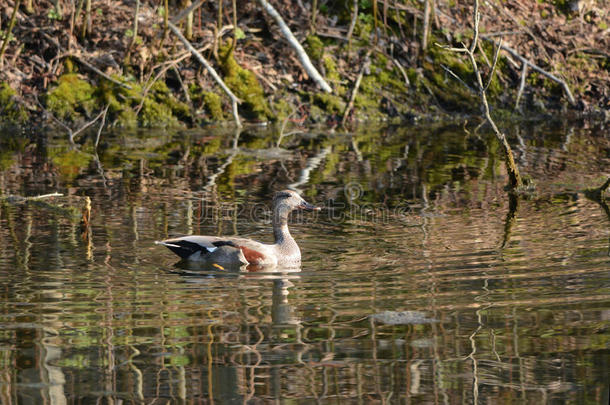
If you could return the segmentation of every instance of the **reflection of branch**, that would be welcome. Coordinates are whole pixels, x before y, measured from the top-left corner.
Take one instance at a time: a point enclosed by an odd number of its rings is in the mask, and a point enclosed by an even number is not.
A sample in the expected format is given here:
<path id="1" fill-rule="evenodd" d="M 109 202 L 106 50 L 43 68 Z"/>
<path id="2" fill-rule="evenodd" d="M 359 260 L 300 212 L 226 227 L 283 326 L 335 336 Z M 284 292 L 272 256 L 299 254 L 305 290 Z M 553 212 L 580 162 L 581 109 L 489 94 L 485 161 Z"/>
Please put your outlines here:
<path id="1" fill-rule="evenodd" d="M 206 184 L 203 188 L 204 191 L 209 192 L 215 185 L 216 178 L 222 174 L 223 174 L 226 169 L 232 162 L 238 151 L 239 151 L 238 146 L 238 140 L 241 132 L 238 128 L 234 136 L 231 152 L 224 163 L 220 166 L 218 168 L 213 174 L 209 176 Z"/>
<path id="2" fill-rule="evenodd" d="M 519 205 L 519 197 L 513 193 L 509 193 L 509 209 L 505 219 L 503 239 L 502 243 L 500 247 L 502 250 L 506 247 L 510 240 L 511 235 L 513 226 L 516 221 L 516 215 Z"/>
<path id="3" fill-rule="evenodd" d="M 603 185 L 598 188 L 590 189 L 585 190 L 584 192 L 586 197 L 599 203 L 604 202 L 605 198 L 604 194 L 606 191 L 610 186 L 610 176 Z"/>
<path id="4" fill-rule="evenodd" d="M 297 190 L 298 192 L 300 186 L 304 185 L 309 181 L 310 173 L 313 169 L 317 168 L 325 158 L 327 154 L 331 151 L 331 147 L 326 147 L 317 154 L 310 158 L 307 163 L 306 166 L 301 172 L 298 180 L 287 187 L 290 189 Z"/>
<path id="5" fill-rule="evenodd" d="M 598 203 L 602 207 L 606 214 L 608 219 L 610 220 L 610 208 L 606 202 L 604 194 L 606 190 L 610 187 L 610 178 L 608 178 L 606 182 L 600 187 L 595 189 L 589 190 L 585 190 L 585 196 L 590 199 Z M 610 243 L 609 245 L 608 252 L 608 256 L 610 256 Z"/>

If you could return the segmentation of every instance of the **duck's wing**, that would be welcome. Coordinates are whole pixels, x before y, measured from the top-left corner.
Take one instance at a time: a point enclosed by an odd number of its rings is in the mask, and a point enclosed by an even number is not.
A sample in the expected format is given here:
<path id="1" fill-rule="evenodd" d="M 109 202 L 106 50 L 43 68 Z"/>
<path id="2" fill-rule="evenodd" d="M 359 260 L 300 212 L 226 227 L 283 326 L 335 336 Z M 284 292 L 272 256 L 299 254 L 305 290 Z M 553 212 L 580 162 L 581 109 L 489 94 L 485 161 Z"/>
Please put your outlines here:
<path id="1" fill-rule="evenodd" d="M 269 246 L 249 239 L 242 238 L 220 237 L 210 236 L 193 235 L 164 240 L 156 243 L 166 246 L 173 252 L 183 259 L 191 260 L 195 259 L 200 260 L 204 260 L 208 259 L 213 260 L 217 257 L 226 256 L 235 248 L 236 259 L 245 264 L 261 264 L 269 261 Z"/>

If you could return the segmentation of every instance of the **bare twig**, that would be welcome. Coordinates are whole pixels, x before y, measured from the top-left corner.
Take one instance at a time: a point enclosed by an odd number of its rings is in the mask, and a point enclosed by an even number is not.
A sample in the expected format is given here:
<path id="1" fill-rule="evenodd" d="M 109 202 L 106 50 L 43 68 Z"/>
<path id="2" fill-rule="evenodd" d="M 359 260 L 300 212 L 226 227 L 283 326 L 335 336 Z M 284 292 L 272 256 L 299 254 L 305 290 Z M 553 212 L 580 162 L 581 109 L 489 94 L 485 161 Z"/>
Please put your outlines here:
<path id="1" fill-rule="evenodd" d="M 10 19 L 9 24 L 7 28 L 3 39 L 2 46 L 0 49 L 0 66 L 2 66 L 3 57 L 10 39 L 11 33 L 16 21 L 16 15 L 20 5 L 21 0 L 17 0 L 14 5 L 13 12 Z"/>
<path id="2" fill-rule="evenodd" d="M 429 29 L 430 13 L 430 8 L 431 8 L 430 4 L 431 0 L 424 0 L 425 4 L 424 9 L 424 17 L 423 22 L 422 37 L 421 42 L 422 50 L 425 52 L 427 48 L 428 36 Z"/>
<path id="3" fill-rule="evenodd" d="M 454 78 L 457 80 L 469 90 L 473 93 L 476 94 L 478 93 L 471 87 L 466 83 L 456 74 L 449 68 L 443 64 L 440 64 L 441 68 L 442 68 Z"/>
<path id="4" fill-rule="evenodd" d="M 500 38 L 498 46 L 495 46 L 494 57 L 493 63 L 491 67 L 491 70 L 489 76 L 488 81 L 483 90 L 483 91 L 487 91 L 487 90 L 491 83 L 497 66 L 497 64 L 499 57 L 499 52 L 501 48 L 502 42 L 502 38 Z"/>
<path id="5" fill-rule="evenodd" d="M 65 52 L 57 40 L 44 32 L 40 31 L 45 39 L 53 45 L 57 47 L 58 49 L 65 57 L 70 56 L 74 57 L 76 61 L 93 71 L 107 80 L 127 89 L 131 90 L 132 87 L 113 78 L 95 67 L 86 61 L 77 54 L 72 52 Z"/>
<path id="6" fill-rule="evenodd" d="M 523 63 L 526 64 L 534 70 L 554 81 L 560 84 L 564 90 L 569 101 L 572 105 L 577 104 L 566 82 L 562 79 L 543 69 L 519 54 L 517 51 L 506 45 L 500 43 L 500 47 L 504 50 L 508 52 L 513 56 L 518 59 Z M 481 38 L 488 41 L 492 42 L 495 44 L 494 40 L 486 36 L 482 36 Z"/>
<path id="7" fill-rule="evenodd" d="M 371 63 L 370 59 L 370 55 L 373 50 L 369 49 L 366 54 L 364 58 L 364 62 L 360 70 L 360 72 L 356 80 L 348 105 L 347 105 L 342 118 L 341 125 L 345 126 L 349 114 L 353 108 L 356 97 L 364 74 L 368 69 Z"/>
<path id="8" fill-rule="evenodd" d="M 405 84 L 408 88 L 411 84 L 407 74 L 405 70 L 398 60 L 396 59 L 392 59 L 392 61 L 399 70 L 404 78 Z"/>
<path id="9" fill-rule="evenodd" d="M 348 40 L 348 41 L 351 45 L 351 38 L 353 34 L 353 31 L 355 27 L 358 17 L 358 0 L 353 0 L 352 11 L 352 16 L 349 28 L 346 36 Z"/>
<path id="10" fill-rule="evenodd" d="M 82 126 L 82 127 L 75 131 L 71 134 L 71 142 L 73 142 L 74 137 L 75 137 L 86 129 L 92 125 L 99 119 L 103 116 L 104 117 L 104 121 L 102 124 L 102 126 L 105 121 L 105 119 L 106 113 L 109 107 L 107 104 L 106 108 L 101 111 L 100 112 L 96 117 Z"/>
<path id="11" fill-rule="evenodd" d="M 238 113 L 238 105 L 241 101 L 237 98 L 224 82 L 215 70 L 210 64 L 191 44 L 182 34 L 178 28 L 172 23 L 168 23 L 169 27 L 172 31 L 180 40 L 197 60 L 205 67 L 217 83 L 228 96 L 231 98 L 233 115 L 237 126 L 242 127 Z"/>
<path id="12" fill-rule="evenodd" d="M 521 187 L 523 184 L 519 171 L 515 163 L 513 153 L 504 133 L 502 133 L 492 119 L 486 93 L 486 89 L 491 81 L 497 63 L 498 53 L 502 45 L 500 41 L 494 57 L 494 62 L 490 76 L 487 85 L 485 85 L 475 57 L 475 53 L 478 47 L 479 35 L 479 27 L 480 17 L 478 0 L 474 0 L 474 12 L 473 21 L 474 29 L 472 42 L 468 48 L 463 44 L 463 48 L 445 48 L 459 52 L 466 53 L 474 72 L 478 92 L 484 111 L 484 116 L 486 120 L 491 126 L 496 137 L 501 142 L 505 155 L 505 161 L 511 187 L 514 188 Z"/>
<path id="13" fill-rule="evenodd" d="M 527 63 L 523 63 L 522 65 L 522 69 L 520 81 L 520 84 L 515 103 L 515 109 L 519 111 L 519 103 L 525 86 L 528 69 L 528 65 Z"/>
<path id="14" fill-rule="evenodd" d="M 142 108 L 146 97 L 151 88 L 160 78 L 165 72 L 183 60 L 189 57 L 192 54 L 188 51 L 176 58 L 156 65 L 151 69 L 151 73 L 146 81 L 147 84 L 144 88 L 141 95 L 142 98 L 139 105 L 136 107 L 135 112 L 137 116 Z M 200 53 L 210 48 L 211 44 L 209 44 L 197 50 Z M 150 77 L 154 71 L 161 66 L 163 68 L 156 74 L 154 78 L 150 79 Z"/>
<path id="15" fill-rule="evenodd" d="M 73 56 L 77 62 L 88 68 L 105 79 L 109 81 L 127 89 L 131 90 L 132 88 L 131 86 L 115 79 L 98 69 L 83 59 L 78 55 L 72 53 L 72 54 L 69 53 L 64 56 Z"/>
<path id="16" fill-rule="evenodd" d="M 102 130 L 103 130 L 105 124 L 107 112 L 110 106 L 108 103 L 107 105 L 103 111 L 102 120 L 102 121 L 98 129 L 95 142 L 95 149 L 97 150 Z"/>
<path id="17" fill-rule="evenodd" d="M 275 8 L 266 0 L 257 0 L 266 13 L 270 15 L 275 20 L 279 27 L 281 32 L 287 40 L 290 45 L 296 52 L 300 62 L 308 75 L 325 91 L 332 94 L 332 89 L 313 65 L 307 54 L 303 48 Z"/>

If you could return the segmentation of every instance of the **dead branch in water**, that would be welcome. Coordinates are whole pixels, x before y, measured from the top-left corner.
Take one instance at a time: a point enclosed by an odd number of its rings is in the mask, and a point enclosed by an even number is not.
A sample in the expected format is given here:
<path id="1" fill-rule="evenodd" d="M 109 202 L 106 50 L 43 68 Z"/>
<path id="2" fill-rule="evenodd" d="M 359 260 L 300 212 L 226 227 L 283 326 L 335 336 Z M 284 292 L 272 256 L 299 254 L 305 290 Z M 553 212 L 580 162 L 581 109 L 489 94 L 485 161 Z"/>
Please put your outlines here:
<path id="1" fill-rule="evenodd" d="M 332 89 L 313 65 L 307 54 L 303 48 L 275 8 L 266 0 L 257 0 L 266 13 L 270 15 L 275 20 L 279 27 L 281 32 L 292 48 L 296 51 L 298 58 L 306 72 L 325 92 L 332 93 Z"/>
<path id="2" fill-rule="evenodd" d="M 242 127 L 238 113 L 238 104 L 241 102 L 228 87 L 212 66 L 210 64 L 191 44 L 182 34 L 178 28 L 172 23 L 168 22 L 169 27 L 191 53 L 208 71 L 217 83 L 229 97 L 232 103 L 232 110 L 235 122 L 238 127 Z"/>
<path id="3" fill-rule="evenodd" d="M 488 79 L 488 83 L 484 84 L 475 56 L 476 51 L 479 43 L 479 24 L 480 20 L 479 5 L 479 0 L 474 0 L 474 26 L 473 39 L 469 48 L 463 43 L 461 48 L 443 47 L 443 48 L 453 52 L 464 53 L 468 56 L 471 65 L 476 79 L 477 92 L 480 98 L 484 111 L 484 116 L 486 120 L 491 126 L 496 137 L 500 142 L 503 148 L 505 155 L 505 161 L 511 188 L 513 189 L 524 186 L 518 169 L 515 163 L 513 153 L 504 133 L 501 132 L 493 120 L 490 113 L 490 109 L 487 98 L 486 91 L 493 78 L 502 43 L 501 38 L 496 48 L 494 55 L 494 62 Z"/>

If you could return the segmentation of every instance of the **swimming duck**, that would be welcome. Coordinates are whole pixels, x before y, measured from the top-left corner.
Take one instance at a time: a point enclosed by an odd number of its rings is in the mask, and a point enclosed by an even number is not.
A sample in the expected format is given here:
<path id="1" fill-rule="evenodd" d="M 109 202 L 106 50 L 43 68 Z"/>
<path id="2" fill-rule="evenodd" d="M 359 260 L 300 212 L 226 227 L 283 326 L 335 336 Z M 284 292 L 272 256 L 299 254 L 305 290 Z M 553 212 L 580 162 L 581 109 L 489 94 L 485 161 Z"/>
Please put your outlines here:
<path id="1" fill-rule="evenodd" d="M 290 234 L 288 228 L 288 217 L 291 212 L 296 209 L 319 212 L 320 208 L 308 203 L 297 193 L 291 190 L 285 190 L 275 193 L 273 200 L 273 217 L 272 221 L 275 243 L 271 244 L 264 244 L 250 239 L 235 237 L 222 237 L 193 235 L 164 240 L 156 243 L 167 247 L 184 260 L 211 263 L 216 263 L 221 266 L 249 265 L 264 266 L 291 266 L 300 264 L 301 256 L 300 250 L 296 242 Z"/>

